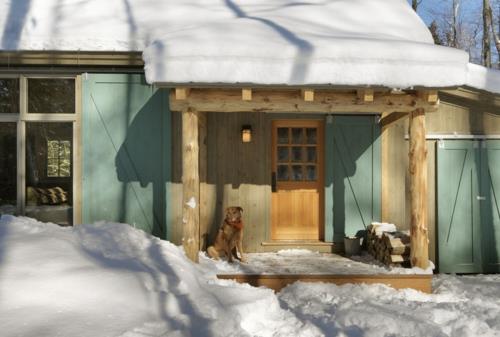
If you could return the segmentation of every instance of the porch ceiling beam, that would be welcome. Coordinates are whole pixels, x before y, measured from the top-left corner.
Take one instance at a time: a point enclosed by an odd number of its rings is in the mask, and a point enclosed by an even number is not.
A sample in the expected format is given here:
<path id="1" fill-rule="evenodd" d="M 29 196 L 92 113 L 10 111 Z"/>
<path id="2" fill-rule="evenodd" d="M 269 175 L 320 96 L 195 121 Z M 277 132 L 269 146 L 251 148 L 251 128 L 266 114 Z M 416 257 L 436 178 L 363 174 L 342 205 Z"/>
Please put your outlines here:
<path id="1" fill-rule="evenodd" d="M 410 224 L 411 254 L 410 259 L 412 266 L 425 269 L 429 266 L 428 245 L 429 241 L 428 236 L 427 219 L 428 215 L 427 198 L 428 183 L 427 176 L 427 151 L 426 138 L 425 111 L 422 109 L 418 109 L 410 113 L 409 128 L 410 137 L 409 146 L 409 164 L 410 186 L 410 203 L 411 211 Z"/>
<path id="2" fill-rule="evenodd" d="M 314 90 L 312 89 L 302 89 L 301 92 L 302 97 L 304 101 L 309 102 L 313 102 L 314 100 Z"/>
<path id="3" fill-rule="evenodd" d="M 178 100 L 186 100 L 188 97 L 190 93 L 190 88 L 175 88 L 175 99 Z"/>
<path id="4" fill-rule="evenodd" d="M 439 101 L 438 91 L 436 90 L 419 90 L 418 93 L 419 98 L 420 98 L 424 101 L 430 104 L 437 104 Z"/>
<path id="5" fill-rule="evenodd" d="M 245 101 L 251 101 L 252 99 L 252 89 L 250 88 L 243 88 L 242 91 L 242 100 Z"/>
<path id="6" fill-rule="evenodd" d="M 366 103 L 372 103 L 374 100 L 374 90 L 372 89 L 359 89 L 361 90 L 357 90 L 357 95 L 359 100 Z"/>
<path id="7" fill-rule="evenodd" d="M 357 92 L 353 91 L 314 91 L 314 101 L 305 101 L 299 90 L 253 90 L 251 102 L 242 100 L 242 90 L 226 89 L 192 89 L 185 99 L 178 99 L 174 93 L 171 94 L 170 107 L 172 111 L 182 111 L 189 107 L 193 108 L 200 112 L 258 112 L 281 113 L 362 113 L 369 114 L 387 112 L 410 112 L 423 107 L 427 111 L 434 111 L 438 110 L 438 105 L 428 103 L 413 93 L 405 93 L 396 95 L 386 92 L 374 93 L 373 102 L 367 104 L 363 101 L 358 99 Z"/>

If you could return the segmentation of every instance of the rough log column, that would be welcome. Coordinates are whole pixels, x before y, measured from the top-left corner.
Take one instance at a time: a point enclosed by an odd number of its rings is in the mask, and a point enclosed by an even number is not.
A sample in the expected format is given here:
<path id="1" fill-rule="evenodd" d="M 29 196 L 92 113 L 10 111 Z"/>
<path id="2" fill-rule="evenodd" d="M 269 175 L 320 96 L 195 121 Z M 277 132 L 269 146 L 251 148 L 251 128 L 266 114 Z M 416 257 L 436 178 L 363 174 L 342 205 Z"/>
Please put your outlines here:
<path id="1" fill-rule="evenodd" d="M 183 198 L 183 212 L 182 216 L 183 228 L 183 236 L 182 240 L 184 249 L 188 258 L 195 262 L 198 262 L 199 243 L 200 233 L 200 217 L 199 206 L 200 194 L 199 171 L 199 156 L 198 133 L 198 123 L 199 117 L 198 112 L 190 108 L 188 108 L 182 111 L 182 168 Z"/>
<path id="2" fill-rule="evenodd" d="M 429 266 L 428 253 L 428 239 L 427 216 L 427 153 L 426 142 L 425 111 L 422 109 L 418 109 L 410 113 L 409 128 L 410 139 L 409 158 L 411 217 L 411 262 L 412 266 L 425 269 Z"/>

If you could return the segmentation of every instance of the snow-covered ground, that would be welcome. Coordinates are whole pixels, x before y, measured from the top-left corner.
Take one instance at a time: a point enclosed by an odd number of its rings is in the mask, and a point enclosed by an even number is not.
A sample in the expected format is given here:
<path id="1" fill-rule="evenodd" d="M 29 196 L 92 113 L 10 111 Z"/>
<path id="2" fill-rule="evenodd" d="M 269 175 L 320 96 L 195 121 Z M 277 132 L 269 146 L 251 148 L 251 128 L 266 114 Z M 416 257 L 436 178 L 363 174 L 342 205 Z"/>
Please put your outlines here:
<path id="1" fill-rule="evenodd" d="M 124 336 L 129 337 L 180 336 L 353 336 L 500 336 L 500 276 L 436 276 L 434 282 L 434 293 L 429 295 L 412 290 L 398 291 L 382 285 L 343 285 L 294 283 L 277 294 L 268 289 L 252 287 L 225 280 L 217 280 L 210 264 L 193 265 L 178 247 L 150 236 L 125 224 L 102 223 L 65 228 L 50 224 L 43 224 L 31 219 L 3 216 L 0 220 L 0 337 L 21 336 L 35 337 L 52 336 Z"/>

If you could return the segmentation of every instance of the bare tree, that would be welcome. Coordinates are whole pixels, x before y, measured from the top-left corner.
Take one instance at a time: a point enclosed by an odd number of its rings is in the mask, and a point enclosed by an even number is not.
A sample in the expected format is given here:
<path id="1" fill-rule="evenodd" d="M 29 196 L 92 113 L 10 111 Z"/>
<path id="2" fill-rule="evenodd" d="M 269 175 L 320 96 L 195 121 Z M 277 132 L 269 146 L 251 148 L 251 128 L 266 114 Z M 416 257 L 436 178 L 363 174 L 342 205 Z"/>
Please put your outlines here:
<path id="1" fill-rule="evenodd" d="M 412 0 L 412 7 L 415 12 L 417 12 L 418 8 L 418 7 L 422 2 L 424 0 Z"/>
<path id="2" fill-rule="evenodd" d="M 496 31 L 494 26 L 493 23 L 493 17 L 490 0 L 483 0 L 484 2 L 484 6 L 488 6 L 488 12 L 490 23 L 491 32 L 494 40 L 495 46 L 497 50 L 499 58 L 500 58 L 500 26 L 498 32 Z M 500 1 L 498 4 L 499 16 L 498 21 L 499 19 L 499 27 L 500 25 Z"/>
<path id="3" fill-rule="evenodd" d="M 491 68 L 492 64 L 491 46 L 490 35 L 490 30 L 493 30 L 494 35 L 494 30 L 492 26 L 492 12 L 491 5 L 489 0 L 483 0 L 483 26 L 482 49 L 482 64 L 486 67 Z"/>

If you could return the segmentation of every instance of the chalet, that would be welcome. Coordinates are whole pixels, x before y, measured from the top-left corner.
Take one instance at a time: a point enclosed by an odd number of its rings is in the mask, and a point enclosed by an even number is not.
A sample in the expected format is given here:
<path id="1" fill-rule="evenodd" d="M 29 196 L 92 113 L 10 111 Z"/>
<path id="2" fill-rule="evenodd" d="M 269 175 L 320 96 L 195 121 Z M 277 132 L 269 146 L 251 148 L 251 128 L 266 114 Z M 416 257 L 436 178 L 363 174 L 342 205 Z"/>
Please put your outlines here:
<path id="1" fill-rule="evenodd" d="M 500 272 L 500 72 L 471 65 L 466 52 L 434 45 L 429 31 L 404 0 L 328 1 L 215 1 L 203 0 L 136 1 L 3 0 L 0 10 L 0 214 L 13 213 L 69 226 L 103 220 L 127 223 L 183 246 L 193 261 L 214 237 L 226 206 L 239 205 L 244 209 L 245 230 L 244 249 L 249 252 L 273 251 L 290 247 L 304 247 L 327 252 L 341 250 L 344 236 L 357 234 L 373 221 L 391 222 L 412 232 L 412 264 L 425 268 L 432 259 L 442 272 Z"/>

